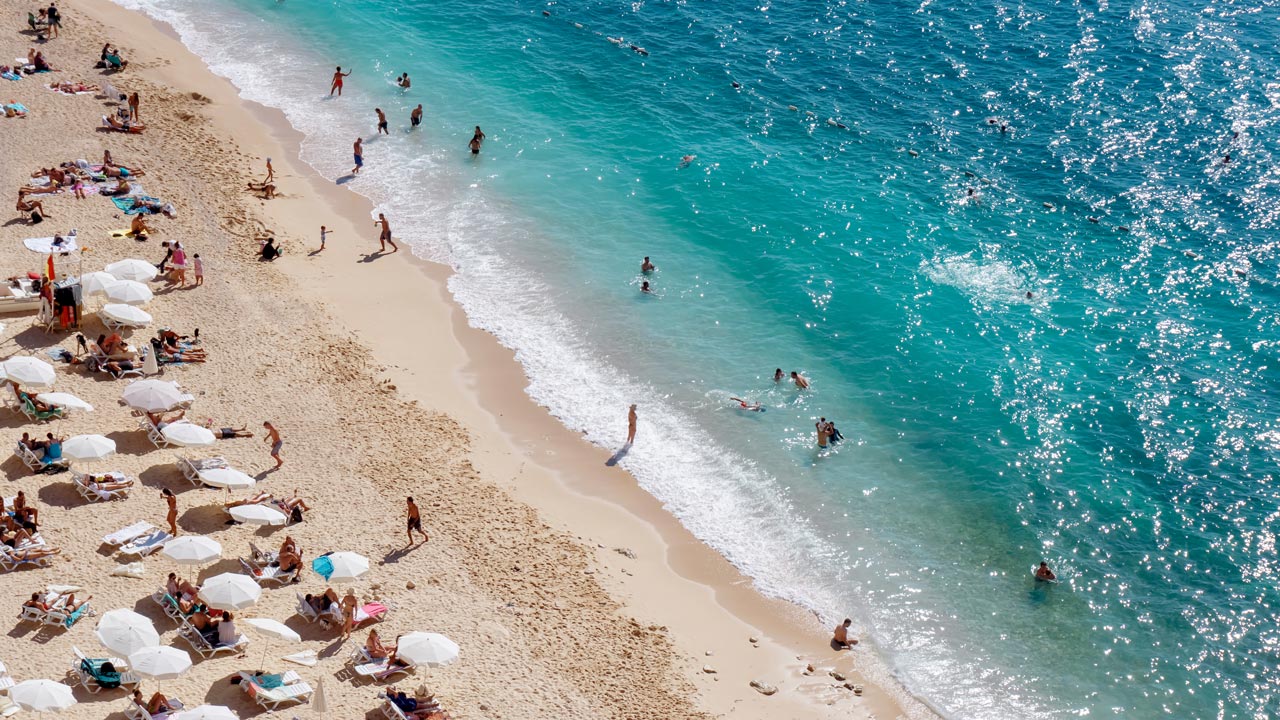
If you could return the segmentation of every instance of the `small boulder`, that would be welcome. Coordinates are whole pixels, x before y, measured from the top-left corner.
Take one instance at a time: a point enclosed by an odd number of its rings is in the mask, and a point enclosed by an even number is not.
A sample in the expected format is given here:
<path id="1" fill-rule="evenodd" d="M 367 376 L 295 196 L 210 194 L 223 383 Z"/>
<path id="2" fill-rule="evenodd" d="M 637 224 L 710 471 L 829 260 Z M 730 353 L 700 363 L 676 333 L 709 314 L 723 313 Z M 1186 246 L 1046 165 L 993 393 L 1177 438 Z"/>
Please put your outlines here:
<path id="1" fill-rule="evenodd" d="M 829 673 L 831 677 L 840 682 L 846 681 L 846 676 L 842 673 L 838 671 L 833 670 Z"/>
<path id="2" fill-rule="evenodd" d="M 411 590 L 415 589 L 416 587 L 415 583 L 412 581 L 407 581 L 406 584 L 406 589 Z"/>
<path id="3" fill-rule="evenodd" d="M 717 672 L 714 668 L 709 665 L 704 665 L 701 671 L 707 674 L 714 674 Z"/>
<path id="4" fill-rule="evenodd" d="M 760 693 L 767 696 L 770 696 L 778 692 L 778 688 L 762 681 L 754 680 L 750 682 L 750 686 L 755 689 Z"/>

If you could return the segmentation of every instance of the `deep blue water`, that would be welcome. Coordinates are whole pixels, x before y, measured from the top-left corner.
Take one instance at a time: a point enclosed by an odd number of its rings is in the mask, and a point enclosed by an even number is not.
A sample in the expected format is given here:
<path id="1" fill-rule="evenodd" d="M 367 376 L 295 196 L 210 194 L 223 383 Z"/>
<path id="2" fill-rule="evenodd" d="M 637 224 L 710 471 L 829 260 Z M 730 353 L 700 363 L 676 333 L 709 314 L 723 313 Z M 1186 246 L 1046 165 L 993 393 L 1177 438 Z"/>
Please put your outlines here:
<path id="1" fill-rule="evenodd" d="M 1278 3 L 954 2 L 950 3 L 474 2 L 123 0 L 174 24 L 191 46 L 253 99 L 282 109 L 305 135 L 304 158 L 335 180 L 348 172 L 354 135 L 373 136 L 374 105 L 389 111 L 393 135 L 366 142 L 366 172 L 346 186 L 373 199 L 421 255 L 456 266 L 452 289 L 473 320 L 516 350 L 530 378 L 530 394 L 564 422 L 611 449 L 622 444 L 626 404 L 640 404 L 640 440 L 621 462 L 693 530 L 753 576 L 762 588 L 835 618 L 851 613 L 904 684 L 951 718 L 1172 717 L 1267 718 L 1280 712 L 1276 579 L 1278 288 L 1280 57 L 1275 48 Z M 812 426 L 818 415 L 836 419 L 847 439 L 831 451 L 815 451 Z M 802 370 L 813 383 L 807 392 L 771 382 L 773 368 Z M 1061 584 L 1037 587 L 1028 570 L 1043 557 L 1061 573 Z M 342 99 L 324 97 L 336 64 L 355 69 Z M 641 256 L 655 259 L 654 295 L 639 293 Z M 475 124 L 489 136 L 478 159 L 465 150 Z M 730 395 L 763 402 L 766 413 L 737 411 Z M 422 102 L 424 126 L 408 133 L 408 111 Z M 402 94 L 392 79 L 407 70 L 414 88 Z"/>

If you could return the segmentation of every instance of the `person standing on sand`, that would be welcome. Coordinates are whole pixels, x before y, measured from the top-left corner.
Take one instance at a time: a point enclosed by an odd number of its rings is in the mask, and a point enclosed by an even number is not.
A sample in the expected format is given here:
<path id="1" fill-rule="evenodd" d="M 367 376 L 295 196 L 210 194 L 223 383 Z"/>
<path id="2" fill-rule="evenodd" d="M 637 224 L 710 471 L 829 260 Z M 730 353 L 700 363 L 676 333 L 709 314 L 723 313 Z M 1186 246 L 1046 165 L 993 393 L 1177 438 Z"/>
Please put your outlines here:
<path id="1" fill-rule="evenodd" d="M 343 619 L 343 640 L 349 638 L 354 625 L 354 615 L 359 604 L 359 601 L 355 595 L 354 590 L 348 589 L 341 602 L 341 607 Z"/>
<path id="2" fill-rule="evenodd" d="M 61 25 L 61 17 L 60 12 L 52 2 L 47 11 L 47 18 L 49 37 L 51 39 L 57 38 Z"/>
<path id="3" fill-rule="evenodd" d="M 263 426 L 267 431 L 264 441 L 271 443 L 271 456 L 276 462 L 276 468 L 281 467 L 284 462 L 280 454 L 283 442 L 279 432 L 270 421 L 264 421 Z"/>
<path id="4" fill-rule="evenodd" d="M 135 122 L 139 122 L 141 121 L 139 109 L 140 101 L 140 97 L 138 92 L 135 91 L 130 94 L 127 101 L 131 119 Z"/>
<path id="5" fill-rule="evenodd" d="M 175 537 L 178 535 L 178 528 L 176 523 L 178 514 L 176 497 L 170 489 L 164 488 L 162 491 L 162 497 L 166 501 L 168 509 L 167 511 L 166 520 L 169 525 L 169 533 Z"/>
<path id="6" fill-rule="evenodd" d="M 411 127 L 415 128 L 420 125 L 423 113 L 422 105 L 418 104 L 416 108 L 411 113 L 410 122 L 411 120 Z"/>
<path id="7" fill-rule="evenodd" d="M 363 165 L 363 159 L 362 138 L 357 138 L 353 147 L 353 153 L 355 165 L 351 172 L 358 175 Z"/>
<path id="8" fill-rule="evenodd" d="M 319 250 L 316 252 L 322 252 L 325 248 L 327 235 L 329 232 L 323 224 L 320 229 L 320 236 L 321 244 Z"/>
<path id="9" fill-rule="evenodd" d="M 266 160 L 266 167 L 267 173 L 262 183 L 264 185 L 271 183 L 274 178 L 274 172 L 271 159 L 269 156 Z"/>
<path id="10" fill-rule="evenodd" d="M 636 404 L 631 404 L 628 413 L 628 431 L 626 445 L 630 446 L 634 443 L 637 427 L 637 420 L 638 418 L 636 408 L 637 408 Z"/>
<path id="11" fill-rule="evenodd" d="M 408 541 L 409 545 L 413 545 L 413 533 L 416 529 L 423 537 L 422 543 L 429 541 L 429 537 L 422 527 L 419 508 L 415 503 L 413 497 L 407 497 L 406 503 L 408 516 L 407 519 L 407 525 Z"/>
<path id="12" fill-rule="evenodd" d="M 842 624 L 836 626 L 833 635 L 833 644 L 839 647 L 837 649 L 849 649 L 854 645 L 858 644 L 858 639 L 849 639 L 848 632 L 852 624 L 852 620 L 846 618 Z"/>
<path id="13" fill-rule="evenodd" d="M 387 243 L 390 243 L 393 249 L 392 252 L 398 252 L 398 246 L 392 241 L 392 232 L 389 225 L 389 221 L 385 217 L 384 213 L 379 213 L 377 222 L 375 220 L 375 226 L 381 225 L 380 236 L 380 251 L 385 251 Z"/>
<path id="14" fill-rule="evenodd" d="M 374 109 L 378 119 L 377 128 L 377 134 L 385 134 L 389 135 L 388 124 L 384 113 L 379 107 Z"/>
<path id="15" fill-rule="evenodd" d="M 194 253 L 192 262 L 195 280 L 194 285 L 198 287 L 203 285 L 204 272 L 203 263 L 198 253 Z"/>
<path id="16" fill-rule="evenodd" d="M 337 66 L 332 79 L 330 94 L 331 97 L 336 89 L 338 96 L 342 96 L 343 78 L 350 76 L 351 72 L 343 73 L 340 66 Z"/>

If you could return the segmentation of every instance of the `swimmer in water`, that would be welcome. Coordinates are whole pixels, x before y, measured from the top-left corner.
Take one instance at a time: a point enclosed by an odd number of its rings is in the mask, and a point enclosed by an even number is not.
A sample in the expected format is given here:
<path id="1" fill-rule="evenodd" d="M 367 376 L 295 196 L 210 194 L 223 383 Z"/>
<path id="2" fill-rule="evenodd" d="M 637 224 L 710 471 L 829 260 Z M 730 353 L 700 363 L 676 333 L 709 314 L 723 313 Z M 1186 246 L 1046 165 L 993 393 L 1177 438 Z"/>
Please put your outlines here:
<path id="1" fill-rule="evenodd" d="M 479 154 L 482 143 L 486 137 L 479 126 L 477 125 L 474 130 L 473 136 L 469 143 L 469 147 L 473 155 L 477 155 Z"/>
<path id="2" fill-rule="evenodd" d="M 384 113 L 380 108 L 375 108 L 375 112 L 378 119 L 377 126 L 377 134 L 385 134 L 389 135 L 388 122 Z"/>
<path id="3" fill-rule="evenodd" d="M 1048 566 L 1046 561 L 1041 561 L 1038 568 L 1035 571 L 1035 576 L 1036 580 L 1045 581 L 1056 581 L 1056 576 Z"/>
<path id="4" fill-rule="evenodd" d="M 682 156 L 679 167 L 680 169 L 687 167 L 695 160 L 697 156 L 692 154 Z"/>
<path id="5" fill-rule="evenodd" d="M 656 266 L 651 262 L 649 256 L 645 256 L 642 263 L 641 268 L 641 273 L 648 274 L 656 270 Z"/>
<path id="6" fill-rule="evenodd" d="M 351 72 L 343 73 L 340 66 L 337 66 L 331 83 L 330 97 L 334 94 L 335 90 L 340 97 L 342 95 L 343 79 L 351 75 Z"/>
<path id="7" fill-rule="evenodd" d="M 803 390 L 809 388 L 809 381 L 803 376 L 796 371 L 791 371 L 790 376 L 796 387 Z"/>
<path id="8" fill-rule="evenodd" d="M 415 128 L 419 126 L 421 122 L 423 112 L 421 104 L 418 104 L 416 108 L 411 113 L 411 127 Z"/>
<path id="9" fill-rule="evenodd" d="M 736 397 L 730 397 L 731 401 L 736 401 L 739 405 L 739 409 L 756 412 L 764 411 L 761 405 L 759 402 L 749 403 L 744 399 Z"/>
<path id="10" fill-rule="evenodd" d="M 653 292 L 649 282 L 647 281 L 642 281 L 641 291 L 642 293 L 651 294 Z"/>
<path id="11" fill-rule="evenodd" d="M 1232 158 L 1230 154 L 1226 154 L 1222 159 L 1222 164 L 1229 164 L 1232 160 Z"/>
<path id="12" fill-rule="evenodd" d="M 969 187 L 971 188 L 967 188 L 966 201 L 976 204 L 981 204 L 981 197 L 978 193 L 975 188 Z"/>
<path id="13" fill-rule="evenodd" d="M 408 73 L 406 72 L 397 80 L 397 84 L 404 90 L 408 90 L 411 86 L 411 82 Z"/>
<path id="14" fill-rule="evenodd" d="M 781 382 L 785 378 L 785 374 L 781 368 L 776 368 L 773 379 L 775 383 Z"/>

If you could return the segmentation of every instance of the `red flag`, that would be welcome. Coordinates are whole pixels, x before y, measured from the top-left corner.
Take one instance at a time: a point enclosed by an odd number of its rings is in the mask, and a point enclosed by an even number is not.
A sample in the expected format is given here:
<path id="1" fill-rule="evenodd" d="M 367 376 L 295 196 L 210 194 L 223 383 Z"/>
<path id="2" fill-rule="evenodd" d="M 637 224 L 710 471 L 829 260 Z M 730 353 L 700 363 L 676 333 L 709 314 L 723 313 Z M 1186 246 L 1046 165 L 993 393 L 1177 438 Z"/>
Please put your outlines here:
<path id="1" fill-rule="evenodd" d="M 47 259 L 46 276 L 47 280 L 53 280 L 56 278 L 54 265 L 53 254 L 50 254 Z"/>

